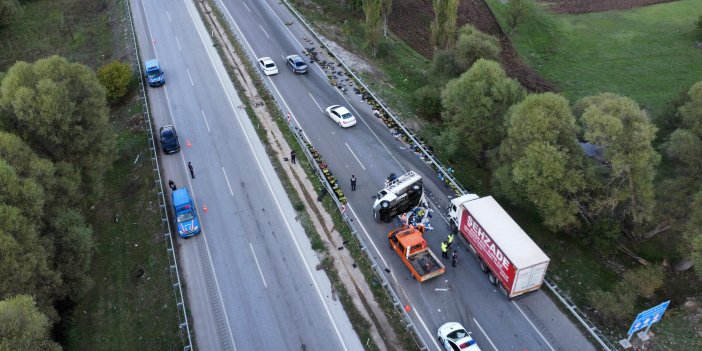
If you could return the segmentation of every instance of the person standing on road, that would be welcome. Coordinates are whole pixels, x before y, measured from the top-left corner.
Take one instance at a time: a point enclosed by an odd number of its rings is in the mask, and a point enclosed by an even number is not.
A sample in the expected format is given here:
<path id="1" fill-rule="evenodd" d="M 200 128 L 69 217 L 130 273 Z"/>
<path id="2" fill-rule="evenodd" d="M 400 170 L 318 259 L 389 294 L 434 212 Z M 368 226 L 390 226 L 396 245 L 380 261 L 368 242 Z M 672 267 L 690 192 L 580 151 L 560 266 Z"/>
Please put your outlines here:
<path id="1" fill-rule="evenodd" d="M 450 248 L 454 240 L 454 235 L 455 234 L 452 233 L 448 234 L 447 239 L 448 247 Z"/>
<path id="2" fill-rule="evenodd" d="M 194 179 L 195 178 L 194 173 L 194 169 L 191 163 L 192 162 L 188 162 L 188 168 L 192 178 Z"/>
<path id="3" fill-rule="evenodd" d="M 174 191 L 177 189 L 177 188 L 173 180 L 169 180 L 168 184 L 171 190 Z"/>
<path id="4" fill-rule="evenodd" d="M 292 164 L 296 164 L 296 152 L 293 150 L 291 150 L 290 155 L 291 162 Z"/>
<path id="5" fill-rule="evenodd" d="M 442 257 L 446 259 L 448 259 L 448 246 L 445 240 L 441 244 Z"/>
<path id="6" fill-rule="evenodd" d="M 356 179 L 355 175 L 352 175 L 351 180 L 350 178 L 351 186 L 352 191 L 355 191 L 356 189 L 357 177 Z"/>
<path id="7" fill-rule="evenodd" d="M 456 250 L 453 250 L 452 255 L 452 267 L 456 267 L 458 258 L 458 255 Z"/>

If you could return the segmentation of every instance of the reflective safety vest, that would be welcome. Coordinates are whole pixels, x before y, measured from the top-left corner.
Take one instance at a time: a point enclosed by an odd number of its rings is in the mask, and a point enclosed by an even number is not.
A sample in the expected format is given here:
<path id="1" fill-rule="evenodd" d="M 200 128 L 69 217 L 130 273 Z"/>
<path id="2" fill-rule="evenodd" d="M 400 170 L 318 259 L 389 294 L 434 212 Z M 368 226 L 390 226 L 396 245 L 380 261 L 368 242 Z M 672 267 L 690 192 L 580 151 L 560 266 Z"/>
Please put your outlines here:
<path id="1" fill-rule="evenodd" d="M 441 247 L 442 252 L 447 252 L 448 248 L 448 244 L 447 246 L 446 242 L 442 242 Z"/>
<path id="2" fill-rule="evenodd" d="M 447 240 L 449 245 L 453 242 L 454 238 L 454 234 L 449 234 L 448 236 L 448 240 Z"/>

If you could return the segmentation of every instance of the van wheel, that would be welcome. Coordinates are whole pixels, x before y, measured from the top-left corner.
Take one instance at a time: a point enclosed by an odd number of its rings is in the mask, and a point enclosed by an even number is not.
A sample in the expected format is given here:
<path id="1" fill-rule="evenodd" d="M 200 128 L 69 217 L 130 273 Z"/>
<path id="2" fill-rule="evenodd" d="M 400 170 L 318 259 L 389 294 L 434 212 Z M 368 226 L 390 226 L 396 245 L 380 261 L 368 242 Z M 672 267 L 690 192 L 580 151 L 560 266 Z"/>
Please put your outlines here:
<path id="1" fill-rule="evenodd" d="M 491 284 L 493 285 L 497 285 L 497 281 L 496 277 L 491 273 L 493 272 L 488 272 L 488 278 Z"/>
<path id="2" fill-rule="evenodd" d="M 479 263 L 480 267 L 483 272 L 488 272 L 488 268 L 487 266 L 482 259 L 479 259 Z"/>
<path id="3" fill-rule="evenodd" d="M 412 187 L 412 190 L 416 192 L 420 190 L 421 190 L 421 188 L 418 184 L 414 184 Z"/>

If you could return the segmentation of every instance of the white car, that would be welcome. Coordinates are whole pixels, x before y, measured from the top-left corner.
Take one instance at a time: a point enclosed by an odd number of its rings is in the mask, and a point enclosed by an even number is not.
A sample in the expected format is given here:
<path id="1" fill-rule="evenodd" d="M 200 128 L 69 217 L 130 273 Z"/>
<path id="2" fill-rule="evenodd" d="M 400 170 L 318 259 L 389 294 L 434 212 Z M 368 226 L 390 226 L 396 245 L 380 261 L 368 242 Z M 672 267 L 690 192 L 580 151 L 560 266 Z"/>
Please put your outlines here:
<path id="1" fill-rule="evenodd" d="M 264 74 L 268 76 L 278 74 L 278 69 L 273 60 L 269 57 L 263 57 L 258 59 L 258 62 L 260 67 L 264 73 Z"/>
<path id="2" fill-rule="evenodd" d="M 480 351 L 480 349 L 474 340 L 461 324 L 454 322 L 447 322 L 438 329 L 437 335 L 440 342 L 442 344 L 446 351 Z"/>
<path id="3" fill-rule="evenodd" d="M 348 109 L 342 106 L 338 105 L 333 105 L 326 108 L 326 114 L 340 126 L 345 128 L 350 127 L 356 124 L 356 120 L 355 118 Z"/>

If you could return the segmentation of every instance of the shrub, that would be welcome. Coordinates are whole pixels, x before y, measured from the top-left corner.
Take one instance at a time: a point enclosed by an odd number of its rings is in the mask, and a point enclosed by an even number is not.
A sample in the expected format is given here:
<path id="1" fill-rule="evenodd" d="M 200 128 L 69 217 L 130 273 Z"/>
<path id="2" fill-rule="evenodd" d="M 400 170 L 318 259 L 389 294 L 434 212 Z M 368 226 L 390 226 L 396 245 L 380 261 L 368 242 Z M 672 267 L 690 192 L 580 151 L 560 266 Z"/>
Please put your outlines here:
<path id="1" fill-rule="evenodd" d="M 440 121 L 442 109 L 441 98 L 441 89 L 433 86 L 425 86 L 415 90 L 415 91 L 412 97 L 412 105 L 417 115 L 422 118 L 428 121 Z"/>
<path id="2" fill-rule="evenodd" d="M 114 103 L 120 101 L 127 93 L 133 78 L 133 73 L 129 64 L 116 61 L 114 61 L 103 66 L 98 70 L 97 75 L 98 80 L 106 88 L 106 98 L 109 103 Z"/>

